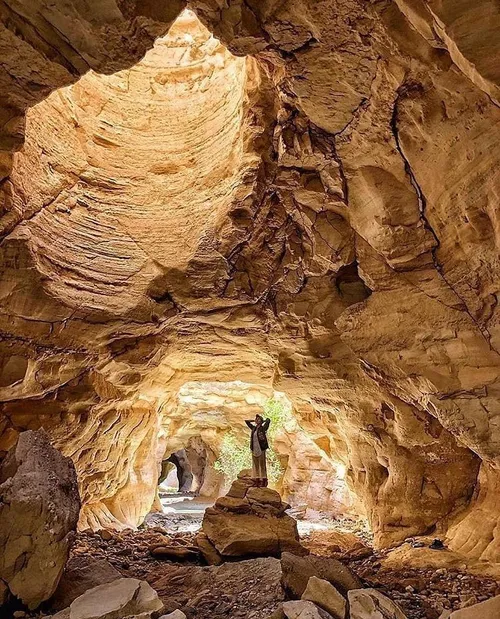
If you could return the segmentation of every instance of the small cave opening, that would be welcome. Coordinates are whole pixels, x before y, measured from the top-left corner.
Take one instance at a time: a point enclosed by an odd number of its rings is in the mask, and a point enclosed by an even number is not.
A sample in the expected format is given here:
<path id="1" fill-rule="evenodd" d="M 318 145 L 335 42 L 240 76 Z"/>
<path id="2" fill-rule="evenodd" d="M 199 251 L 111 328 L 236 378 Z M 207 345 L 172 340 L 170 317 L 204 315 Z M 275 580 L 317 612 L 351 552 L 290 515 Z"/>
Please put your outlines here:
<path id="1" fill-rule="evenodd" d="M 160 500 L 164 506 L 178 499 L 180 500 L 187 497 L 203 497 L 208 500 L 215 500 L 223 484 L 222 476 L 213 468 L 216 460 L 216 453 L 199 437 L 191 437 L 185 446 L 169 454 L 166 453 L 161 462 L 161 470 L 158 482 L 158 490 Z"/>
<path id="2" fill-rule="evenodd" d="M 182 449 L 173 453 L 167 458 L 162 460 L 162 468 L 159 480 L 160 499 L 162 496 L 162 492 L 168 494 L 176 494 L 191 493 L 193 484 L 193 476 L 190 465 L 187 459 L 186 449 Z"/>

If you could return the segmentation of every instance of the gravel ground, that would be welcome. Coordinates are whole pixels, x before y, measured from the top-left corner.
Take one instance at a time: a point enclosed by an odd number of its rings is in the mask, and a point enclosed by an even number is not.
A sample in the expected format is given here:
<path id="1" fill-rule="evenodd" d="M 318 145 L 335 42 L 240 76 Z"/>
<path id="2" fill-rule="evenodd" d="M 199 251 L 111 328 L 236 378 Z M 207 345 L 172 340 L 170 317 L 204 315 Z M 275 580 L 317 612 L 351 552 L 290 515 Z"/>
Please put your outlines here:
<path id="1" fill-rule="evenodd" d="M 281 572 L 279 560 L 270 558 L 230 562 L 217 567 L 203 565 L 202 558 L 195 555 L 192 561 L 181 563 L 153 557 L 149 549 L 167 538 L 168 545 L 194 547 L 194 533 L 201 525 L 203 510 L 193 509 L 194 513 L 183 514 L 175 513 L 151 515 L 140 531 L 78 533 L 72 555 L 84 554 L 96 559 L 105 558 L 125 576 L 147 580 L 157 591 L 169 613 L 179 607 L 191 619 L 267 619 L 283 600 L 283 592 L 280 585 Z M 398 569 L 384 567 L 384 561 L 388 553 L 373 551 L 371 535 L 364 523 L 346 519 L 334 521 L 319 518 L 312 521 L 298 521 L 303 543 L 312 553 L 337 558 L 346 564 L 361 578 L 365 585 L 376 588 L 399 604 L 409 619 L 437 619 L 445 608 L 453 610 L 482 601 L 500 593 L 500 583 L 490 578 L 480 577 L 458 569 L 446 568 L 410 568 L 403 565 Z M 30 617 L 41 616 L 34 613 Z"/>

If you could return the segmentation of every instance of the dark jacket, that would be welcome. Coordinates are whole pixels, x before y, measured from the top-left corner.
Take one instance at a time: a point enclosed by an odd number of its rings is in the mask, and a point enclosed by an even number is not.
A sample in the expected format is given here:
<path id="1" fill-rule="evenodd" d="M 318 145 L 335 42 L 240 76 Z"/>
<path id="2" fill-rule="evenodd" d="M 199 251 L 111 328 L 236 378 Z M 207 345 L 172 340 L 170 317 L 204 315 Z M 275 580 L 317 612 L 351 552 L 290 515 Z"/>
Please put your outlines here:
<path id="1" fill-rule="evenodd" d="M 257 436 L 260 446 L 261 450 L 268 450 L 269 446 L 266 433 L 269 427 L 270 423 L 270 419 L 266 419 L 262 424 L 258 425 L 254 422 L 250 420 L 246 420 L 245 422 L 252 431 L 250 441 L 250 449 L 252 450 L 253 446 L 252 441 L 253 441 L 254 433 L 257 432 Z"/>

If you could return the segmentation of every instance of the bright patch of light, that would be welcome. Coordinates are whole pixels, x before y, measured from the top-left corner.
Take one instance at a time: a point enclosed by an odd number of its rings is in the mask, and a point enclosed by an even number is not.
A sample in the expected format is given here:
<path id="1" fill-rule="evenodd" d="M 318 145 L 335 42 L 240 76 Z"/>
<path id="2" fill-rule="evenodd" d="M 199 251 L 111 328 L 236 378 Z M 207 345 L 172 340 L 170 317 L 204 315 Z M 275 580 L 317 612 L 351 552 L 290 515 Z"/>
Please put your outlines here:
<path id="1" fill-rule="evenodd" d="M 337 464 L 336 467 L 336 471 L 338 479 L 344 480 L 346 476 L 347 468 L 344 464 Z"/>

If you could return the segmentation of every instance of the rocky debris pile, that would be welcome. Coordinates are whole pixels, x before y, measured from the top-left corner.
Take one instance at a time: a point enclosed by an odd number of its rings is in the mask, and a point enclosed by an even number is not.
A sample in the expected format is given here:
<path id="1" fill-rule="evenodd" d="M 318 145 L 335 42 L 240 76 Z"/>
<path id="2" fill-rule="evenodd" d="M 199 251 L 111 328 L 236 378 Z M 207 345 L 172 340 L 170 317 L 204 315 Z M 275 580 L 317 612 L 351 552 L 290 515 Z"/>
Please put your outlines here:
<path id="1" fill-rule="evenodd" d="M 307 552 L 300 543 L 296 521 L 285 512 L 290 506 L 282 501 L 279 493 L 269 488 L 254 487 L 252 480 L 244 470 L 233 483 L 227 495 L 217 499 L 213 508 L 206 509 L 202 527 L 203 535 L 197 536 L 197 543 L 207 562 L 217 563 L 217 555 L 223 560 L 229 558 L 259 556 L 271 556 L 278 557 L 286 551 L 298 554 L 306 554 Z"/>
<path id="2" fill-rule="evenodd" d="M 44 430 L 21 432 L 16 446 L 9 451 L 0 468 L 0 568 L 0 603 L 8 601 L 9 596 L 15 596 L 31 609 L 36 608 L 54 593 L 68 557 L 69 549 L 78 522 L 80 503 L 75 469 L 71 460 L 52 447 Z"/>
<path id="3" fill-rule="evenodd" d="M 190 545 L 194 543 L 194 535 L 178 534 L 166 535 L 162 530 L 150 530 L 116 532 L 104 531 L 97 533 L 86 532 L 78 534 L 69 564 L 70 567 L 74 559 L 91 555 L 97 561 L 101 562 L 106 559 L 124 575 L 146 580 L 158 593 L 165 605 L 165 611 L 171 612 L 179 608 L 190 617 L 235 617 L 246 619 L 251 616 L 259 619 L 267 617 L 285 597 L 281 585 L 281 567 L 278 559 L 267 558 L 225 563 L 219 567 L 205 567 L 191 563 L 179 562 L 153 556 L 149 549 L 160 541 L 167 539 L 169 544 L 176 543 Z"/>
<path id="4" fill-rule="evenodd" d="M 51 619 L 151 619 L 158 616 L 158 612 L 164 608 L 156 592 L 147 582 L 132 578 L 121 578 L 88 590 L 73 601 L 68 608 L 53 615 Z"/>
<path id="5" fill-rule="evenodd" d="M 400 596 L 394 595 L 386 596 L 379 590 L 372 587 L 365 588 L 371 579 L 365 577 L 361 580 L 358 576 L 362 570 L 356 575 L 349 567 L 330 557 L 319 557 L 312 555 L 300 557 L 284 553 L 281 560 L 282 572 L 282 585 L 288 597 L 295 599 L 284 604 L 272 615 L 272 619 L 361 619 L 430 619 L 491 619 L 500 617 L 500 595 L 477 604 L 477 597 L 462 596 L 459 609 L 454 611 L 444 609 L 440 611 L 430 606 L 423 609 L 413 595 L 413 589 L 404 578 L 400 582 L 400 588 L 405 586 L 404 606 L 397 603 Z M 445 578 L 441 585 L 442 589 L 451 588 L 457 590 L 457 582 L 464 581 L 466 576 L 455 571 L 454 578 Z M 437 570 L 435 581 L 446 574 L 446 569 Z M 394 585 L 401 576 L 401 573 L 392 575 Z M 386 572 L 378 562 L 378 573 Z M 368 563 L 374 564 L 374 556 L 368 559 Z M 480 577 L 475 577 L 479 587 L 481 581 Z M 467 574 L 467 580 L 475 578 Z M 351 562 L 351 568 L 357 562 Z"/>
<path id="6" fill-rule="evenodd" d="M 359 557 L 359 545 L 349 536 L 343 541 L 337 532 L 337 557 L 303 556 L 283 553 L 281 559 L 260 558 L 234 562 L 229 561 L 217 566 L 203 566 L 201 555 L 197 562 L 154 557 L 150 550 L 158 545 L 192 548 L 196 545 L 192 534 L 168 534 L 161 528 L 136 531 L 108 531 L 79 533 L 68 564 L 52 603 L 66 583 L 71 590 L 70 574 L 80 574 L 90 588 L 100 583 L 91 581 L 91 571 L 111 579 L 119 575 L 146 580 L 155 589 L 165 606 L 164 613 L 183 612 L 188 619 L 223 619 L 228 617 L 246 619 L 264 619 L 276 613 L 285 600 L 307 603 L 304 608 L 311 610 L 311 604 L 318 607 L 313 616 L 324 619 L 324 612 L 334 617 L 334 605 L 325 606 L 326 592 L 338 602 L 338 596 L 331 594 L 331 588 L 335 588 L 347 605 L 351 591 L 360 590 L 367 594 L 367 586 L 395 602 L 407 619 L 438 619 L 445 608 L 457 611 L 461 605 L 479 602 L 500 592 L 499 585 L 494 580 L 461 572 L 457 569 L 432 568 L 428 569 L 405 568 L 389 569 L 384 564 L 385 553 L 376 551 L 367 557 Z M 93 571 L 88 556 L 93 556 L 95 564 Z M 59 611 L 63 604 L 52 608 Z M 326 543 L 326 538 L 321 538 L 321 544 Z"/>
<path id="7" fill-rule="evenodd" d="M 204 560 L 194 540 L 194 534 L 188 533 L 175 533 L 167 534 L 165 530 L 159 527 L 147 529 L 135 531 L 130 529 L 120 531 L 102 530 L 98 532 L 85 531 L 79 533 L 73 551 L 73 557 L 85 557 L 90 555 L 95 559 L 104 559 L 124 575 L 142 578 L 156 567 L 166 562 L 186 562 L 202 564 Z"/>
<path id="8" fill-rule="evenodd" d="M 308 578 L 307 584 L 299 600 L 286 601 L 273 614 L 269 619 L 406 619 L 404 613 L 393 601 L 374 589 L 350 589 L 342 594 L 330 581 L 319 578 L 313 575 Z"/>
<path id="9" fill-rule="evenodd" d="M 201 527 L 204 513 L 204 509 L 194 514 L 185 514 L 153 512 L 148 515 L 141 528 L 154 528 L 159 527 L 170 532 L 197 532 Z"/>
<path id="10" fill-rule="evenodd" d="M 439 619 L 444 611 L 452 611 L 471 606 L 500 594 L 500 583 L 492 578 L 469 573 L 457 568 L 432 567 L 422 568 L 401 566 L 388 568 L 383 564 L 388 551 L 376 551 L 369 557 L 360 559 L 354 556 L 351 560 L 343 556 L 347 563 L 367 585 L 382 591 L 398 604 L 404 611 L 408 619 Z"/>
<path id="11" fill-rule="evenodd" d="M 343 559 L 350 560 L 357 558 L 361 559 L 369 556 L 373 554 L 372 540 L 366 537 L 362 528 L 360 532 L 353 533 L 345 530 L 342 524 L 331 521 L 322 521 L 322 525 L 329 528 L 317 530 L 313 530 L 303 536 L 301 533 L 301 544 L 313 554 L 324 556 L 328 556 L 343 560 Z"/>
<path id="12" fill-rule="evenodd" d="M 265 619 L 286 599 L 281 585 L 281 568 L 279 559 L 271 558 L 256 558 L 252 559 L 225 563 L 218 566 L 207 566 L 181 565 L 164 562 L 149 574 L 148 581 L 157 592 L 168 610 L 178 608 L 184 612 L 189 619 L 221 619 L 229 617 L 233 619 Z"/>

